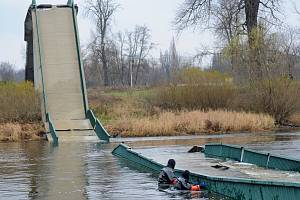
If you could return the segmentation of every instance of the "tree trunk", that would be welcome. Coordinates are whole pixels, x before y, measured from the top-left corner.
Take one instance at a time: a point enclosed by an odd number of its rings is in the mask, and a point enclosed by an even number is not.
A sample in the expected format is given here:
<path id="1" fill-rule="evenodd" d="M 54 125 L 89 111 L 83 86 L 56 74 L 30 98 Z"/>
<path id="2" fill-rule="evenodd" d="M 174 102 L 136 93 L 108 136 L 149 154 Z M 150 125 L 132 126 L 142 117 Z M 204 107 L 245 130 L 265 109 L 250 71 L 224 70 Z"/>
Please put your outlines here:
<path id="1" fill-rule="evenodd" d="M 108 71 L 107 63 L 106 58 L 105 56 L 102 57 L 103 61 L 102 59 L 103 68 L 104 82 L 104 86 L 109 86 Z"/>
<path id="2" fill-rule="evenodd" d="M 101 41 L 101 58 L 103 70 L 104 86 L 109 86 L 108 71 L 108 67 L 106 55 L 105 43 L 104 34 L 102 34 Z"/>
<path id="3" fill-rule="evenodd" d="M 246 23 L 248 36 L 248 40 L 250 47 L 254 44 L 253 43 L 254 39 L 252 35 L 252 31 L 256 28 L 257 28 L 258 22 L 258 18 L 259 4 L 260 0 L 245 0 L 245 5 Z"/>
<path id="4" fill-rule="evenodd" d="M 260 55 L 260 46 L 255 44 L 255 41 L 259 38 L 255 38 L 260 34 L 256 31 L 260 31 L 256 28 L 258 28 L 258 16 L 260 0 L 245 0 L 245 6 L 246 22 L 248 38 L 248 42 L 250 50 L 250 54 L 249 73 L 249 77 L 251 82 L 258 80 L 261 80 L 263 77 L 261 68 Z"/>

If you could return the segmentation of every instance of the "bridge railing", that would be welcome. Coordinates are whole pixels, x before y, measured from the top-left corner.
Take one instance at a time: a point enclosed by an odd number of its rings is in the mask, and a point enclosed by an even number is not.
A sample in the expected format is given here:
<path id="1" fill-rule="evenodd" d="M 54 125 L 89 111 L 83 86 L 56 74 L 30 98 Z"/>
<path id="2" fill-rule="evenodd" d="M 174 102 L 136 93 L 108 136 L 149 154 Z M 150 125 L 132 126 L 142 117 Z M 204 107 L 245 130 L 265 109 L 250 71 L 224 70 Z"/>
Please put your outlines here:
<path id="1" fill-rule="evenodd" d="M 53 140 L 53 144 L 57 145 L 58 143 L 58 139 L 56 130 L 51 118 L 51 116 L 48 112 L 47 115 L 47 119 L 49 126 L 49 131 Z"/>
<path id="2" fill-rule="evenodd" d="M 39 19 L 37 9 L 36 1 L 34 0 L 32 2 L 32 7 L 34 8 L 35 22 L 37 38 L 38 51 L 39 55 L 39 63 L 40 71 L 42 86 L 42 95 L 44 110 L 44 117 L 46 118 L 46 122 L 48 122 L 47 114 L 48 114 L 47 104 L 47 100 L 45 88 L 44 76 L 43 67 L 43 54 L 41 44 L 40 32 L 39 27 Z"/>
<path id="3" fill-rule="evenodd" d="M 95 132 L 99 139 L 104 141 L 109 142 L 110 140 L 111 135 L 110 137 L 110 135 L 103 126 L 100 122 L 95 116 L 93 112 L 90 110 L 88 110 L 86 114 L 87 114 L 87 118 L 89 119 L 94 131 L 95 131 Z"/>

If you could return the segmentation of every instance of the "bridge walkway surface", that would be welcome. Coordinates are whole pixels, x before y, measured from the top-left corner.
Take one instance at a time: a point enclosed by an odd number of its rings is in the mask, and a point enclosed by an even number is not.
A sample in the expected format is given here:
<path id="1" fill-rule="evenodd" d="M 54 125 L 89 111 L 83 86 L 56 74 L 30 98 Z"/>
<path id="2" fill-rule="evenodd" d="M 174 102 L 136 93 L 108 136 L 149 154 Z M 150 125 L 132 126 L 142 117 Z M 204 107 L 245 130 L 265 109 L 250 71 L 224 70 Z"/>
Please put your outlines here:
<path id="1" fill-rule="evenodd" d="M 84 74 L 81 58 L 79 38 L 76 18 L 78 7 L 70 0 L 67 5 L 41 5 L 37 6 L 33 1 L 26 18 L 25 29 L 31 29 L 31 36 L 27 43 L 31 43 L 33 55 L 32 61 L 35 87 L 42 99 L 42 115 L 45 126 L 54 141 L 58 138 L 61 141 L 68 141 L 68 138 L 73 138 L 83 139 L 96 133 L 100 139 L 108 141 L 109 135 L 98 120 L 94 117 L 93 112 L 89 110 L 87 98 Z M 31 55 L 28 52 L 27 57 Z M 27 63 L 26 67 L 30 64 Z"/>

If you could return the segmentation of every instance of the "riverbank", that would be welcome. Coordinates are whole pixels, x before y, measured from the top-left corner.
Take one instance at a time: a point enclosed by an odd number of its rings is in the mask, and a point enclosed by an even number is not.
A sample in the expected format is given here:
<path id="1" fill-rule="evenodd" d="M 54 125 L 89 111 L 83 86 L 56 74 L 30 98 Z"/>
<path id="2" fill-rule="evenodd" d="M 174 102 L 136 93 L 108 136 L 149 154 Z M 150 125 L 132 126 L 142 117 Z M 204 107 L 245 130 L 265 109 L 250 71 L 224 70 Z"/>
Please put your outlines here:
<path id="1" fill-rule="evenodd" d="M 119 119 L 109 125 L 108 126 L 108 130 L 113 136 L 132 137 L 155 136 L 191 135 L 224 133 L 243 132 L 255 132 L 270 131 L 275 129 L 273 117 L 261 114 L 256 114 L 241 112 L 234 112 L 219 110 L 215 111 L 198 111 L 166 112 L 162 112 L 156 115 L 147 117 Z"/>
<path id="2" fill-rule="evenodd" d="M 0 141 L 5 142 L 9 142 L 7 141 L 14 142 L 24 141 L 31 140 L 44 140 L 45 138 L 45 133 L 44 128 L 42 123 L 28 123 L 24 124 L 14 123 L 6 123 L 4 124 L 0 124 Z"/>
<path id="3" fill-rule="evenodd" d="M 13 82 L 0 82 L 0 141 L 14 141 L 35 140 L 39 140 L 44 139 L 44 128 L 41 119 L 40 103 L 39 99 L 35 93 L 32 83 L 28 82 L 17 83 Z"/>
<path id="4" fill-rule="evenodd" d="M 104 125 L 110 134 L 114 136 L 129 137 L 158 136 L 191 135 L 223 133 L 250 132 L 255 132 L 272 131 L 276 130 L 275 121 L 272 117 L 266 114 L 259 114 L 247 112 L 238 112 L 219 109 L 220 110 L 164 110 L 152 103 L 152 98 L 156 93 L 155 89 L 115 90 L 92 89 L 88 91 L 90 104 L 96 115 Z"/>
<path id="5" fill-rule="evenodd" d="M 300 128 L 300 113 L 296 114 L 295 114 L 290 117 L 289 120 L 292 125 L 297 127 Z"/>
<path id="6" fill-rule="evenodd" d="M 274 118 L 269 115 L 265 114 L 238 111 L 232 111 L 224 109 L 207 110 L 195 109 L 165 109 L 157 105 L 158 100 L 156 97 L 160 88 L 123 89 L 101 88 L 88 89 L 89 105 L 104 126 L 112 136 L 117 137 L 169 136 L 214 134 L 248 132 L 265 132 L 283 129 L 280 127 L 276 127 Z M 11 141 L 34 140 L 44 139 L 44 128 L 41 122 L 40 105 L 39 101 L 34 92 L 31 83 L 23 83 L 21 84 L 4 84 L 0 85 L 1 92 L 0 97 L 1 102 L 0 109 L 0 141 Z M 291 116 L 290 120 L 291 124 L 300 124 L 300 114 Z M 291 127 L 283 127 L 285 130 Z"/>

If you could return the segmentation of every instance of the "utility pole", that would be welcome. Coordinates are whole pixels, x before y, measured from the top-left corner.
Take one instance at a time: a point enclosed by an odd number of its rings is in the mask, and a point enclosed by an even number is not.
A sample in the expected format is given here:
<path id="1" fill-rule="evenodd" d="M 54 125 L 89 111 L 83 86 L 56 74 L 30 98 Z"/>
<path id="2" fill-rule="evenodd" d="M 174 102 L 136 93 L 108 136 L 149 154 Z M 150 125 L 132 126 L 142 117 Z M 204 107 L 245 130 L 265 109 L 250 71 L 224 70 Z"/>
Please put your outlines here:
<path id="1" fill-rule="evenodd" d="M 130 87 L 133 88 L 133 68 L 134 60 L 132 56 L 131 60 L 132 60 L 130 67 Z"/>

